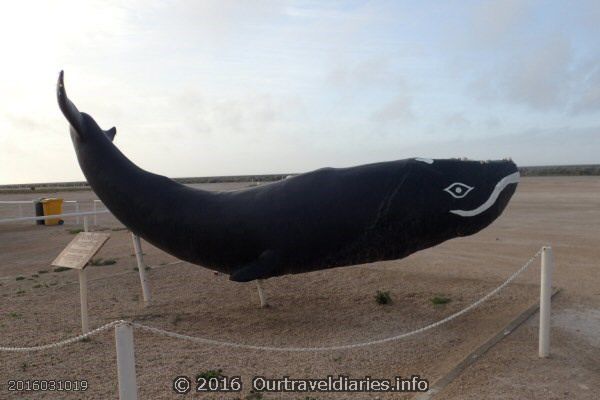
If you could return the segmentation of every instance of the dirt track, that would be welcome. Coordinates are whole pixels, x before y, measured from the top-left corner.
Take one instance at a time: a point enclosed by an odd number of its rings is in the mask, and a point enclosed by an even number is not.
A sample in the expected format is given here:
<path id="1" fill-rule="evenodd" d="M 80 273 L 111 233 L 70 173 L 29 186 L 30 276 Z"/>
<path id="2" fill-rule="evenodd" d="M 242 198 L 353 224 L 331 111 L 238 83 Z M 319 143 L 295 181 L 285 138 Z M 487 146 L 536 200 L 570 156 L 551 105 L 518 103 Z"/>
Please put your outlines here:
<path id="1" fill-rule="evenodd" d="M 260 310 L 254 284 L 233 284 L 226 277 L 187 263 L 150 269 L 149 274 L 154 302 L 144 309 L 129 235 L 109 216 L 100 217 L 98 226 L 113 235 L 97 257 L 118 261 L 112 266 L 88 266 L 90 322 L 94 328 L 116 319 L 131 319 L 147 325 L 196 336 L 253 344 L 288 346 L 322 346 L 360 342 L 386 337 L 427 325 L 465 307 L 501 283 L 544 244 L 552 244 L 556 255 L 555 285 L 563 289 L 554 302 L 552 357 L 543 361 L 537 358 L 537 324 L 534 317 L 490 351 L 438 396 L 444 399 L 571 399 L 596 399 L 600 389 L 600 262 L 600 178 L 525 178 L 503 217 L 475 236 L 453 240 L 401 260 L 271 279 L 263 284 L 272 307 Z M 171 380 L 178 375 L 193 376 L 207 370 L 222 369 L 225 376 L 241 375 L 245 386 L 239 397 L 248 397 L 251 376 L 284 377 L 320 377 L 343 374 L 358 377 L 390 378 L 418 374 L 433 383 L 476 347 L 498 331 L 538 297 L 539 262 L 515 282 L 478 309 L 434 330 L 405 340 L 346 351 L 310 353 L 274 353 L 202 345 L 135 331 L 138 382 L 142 399 L 183 398 L 172 393 Z M 77 275 L 72 271 L 39 274 L 74 236 L 67 231 L 76 226 L 46 227 L 29 224 L 0 224 L 0 346 L 28 346 L 48 343 L 80 333 Z M 114 337 L 110 330 L 86 342 L 37 353 L 0 353 L 0 398 L 117 398 Z M 8 393 L 6 383 L 10 379 L 88 379 L 90 388 L 84 395 Z M 262 398 L 403 398 L 396 394 L 346 394 L 299 393 L 293 394 L 264 394 Z M 154 266 L 174 261 L 172 257 L 144 243 L 147 263 Z M 389 290 L 394 303 L 383 306 L 374 303 L 376 290 Z M 91 192 L 68 192 L 64 198 L 92 199 Z M 430 299 L 441 294 L 452 299 L 448 305 L 433 305 Z M 1 207 L 0 219 L 16 214 L 16 208 Z M 33 198 L 24 194 L 0 196 L 1 200 Z"/>

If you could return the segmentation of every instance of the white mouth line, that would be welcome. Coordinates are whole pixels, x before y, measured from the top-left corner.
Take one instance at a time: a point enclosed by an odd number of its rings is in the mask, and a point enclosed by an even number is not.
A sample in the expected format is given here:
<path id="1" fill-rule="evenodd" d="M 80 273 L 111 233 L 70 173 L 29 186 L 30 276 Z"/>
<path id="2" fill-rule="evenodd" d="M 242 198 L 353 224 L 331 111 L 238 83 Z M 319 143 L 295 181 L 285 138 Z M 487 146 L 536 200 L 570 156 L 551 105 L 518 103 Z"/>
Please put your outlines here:
<path id="1" fill-rule="evenodd" d="M 490 196 L 484 203 L 475 209 L 471 210 L 450 210 L 451 213 L 465 217 L 471 217 L 480 214 L 490 208 L 496 201 L 500 194 L 504 189 L 508 185 L 514 183 L 518 183 L 520 176 L 519 172 L 515 172 L 515 173 L 508 175 L 498 182 Z"/>

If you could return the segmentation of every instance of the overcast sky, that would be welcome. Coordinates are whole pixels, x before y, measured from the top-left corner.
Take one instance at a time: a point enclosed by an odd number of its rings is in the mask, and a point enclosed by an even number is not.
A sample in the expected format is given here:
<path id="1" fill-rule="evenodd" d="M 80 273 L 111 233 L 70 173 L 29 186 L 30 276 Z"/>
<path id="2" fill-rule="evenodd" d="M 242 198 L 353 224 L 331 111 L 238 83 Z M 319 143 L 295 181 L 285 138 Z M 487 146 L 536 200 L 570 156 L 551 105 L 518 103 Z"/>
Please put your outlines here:
<path id="1" fill-rule="evenodd" d="M 339 1 L 135 1 L 55 1 L 5 1 L 0 11 L 0 184 L 83 179 L 70 140 L 67 123 L 57 107 L 54 89 L 59 70 L 64 69 L 67 92 L 79 109 L 92 115 L 103 128 L 117 127 L 116 145 L 140 167 L 171 177 L 302 172 L 325 166 L 337 167 L 412 157 L 493 159 L 511 157 L 520 165 L 600 163 L 600 1 Z"/>

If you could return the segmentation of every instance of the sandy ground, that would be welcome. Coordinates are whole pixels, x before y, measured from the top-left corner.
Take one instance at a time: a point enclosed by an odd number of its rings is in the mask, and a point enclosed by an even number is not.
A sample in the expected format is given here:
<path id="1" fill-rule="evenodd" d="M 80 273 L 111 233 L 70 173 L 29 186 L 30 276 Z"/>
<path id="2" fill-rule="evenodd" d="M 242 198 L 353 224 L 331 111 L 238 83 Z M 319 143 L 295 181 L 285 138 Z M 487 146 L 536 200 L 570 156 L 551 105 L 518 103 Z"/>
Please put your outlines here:
<path id="1" fill-rule="evenodd" d="M 164 265 L 176 259 L 144 243 L 153 297 L 152 305 L 144 307 L 129 234 L 110 216 L 100 216 L 96 228 L 111 233 L 111 238 L 97 257 L 117 260 L 114 266 L 88 266 L 90 323 L 93 328 L 121 318 L 185 334 L 235 342 L 279 346 L 323 346 L 363 342 L 383 338 L 424 326 L 462 309 L 497 286 L 545 244 L 552 244 L 556 257 L 555 285 L 563 290 L 554 300 L 551 359 L 537 359 L 537 315 L 504 339 L 437 396 L 443 399 L 597 399 L 600 388 L 600 179 L 595 177 L 525 178 L 503 216 L 479 234 L 450 241 L 400 260 L 270 279 L 263 283 L 271 308 L 259 309 L 255 285 L 232 283 L 224 276 L 191 264 Z M 347 394 L 302 393 L 250 394 L 251 376 L 313 378 L 344 374 L 353 377 L 390 378 L 417 374 L 433 383 L 475 348 L 497 332 L 539 297 L 539 261 L 516 281 L 479 308 L 443 326 L 403 340 L 352 350 L 310 353 L 278 353 L 204 345 L 135 331 L 136 368 L 141 399 L 201 398 L 296 399 L 357 398 L 412 398 L 398 394 Z M 0 346 L 30 346 L 54 342 L 80 333 L 77 275 L 74 271 L 53 272 L 49 264 L 72 238 L 73 220 L 62 226 L 46 227 L 26 223 L 0 224 Z M 0 353 L 0 399 L 43 398 L 117 399 L 115 340 L 111 329 L 88 341 L 37 353 Z M 225 376 L 242 376 L 243 392 L 212 397 L 198 394 L 176 395 L 170 387 L 176 375 L 191 376 L 219 368 Z M 7 391 L 8 379 L 87 379 L 90 388 L 83 393 L 17 393 Z M 389 291 L 394 302 L 380 306 L 373 300 L 377 290 Z M 92 200 L 92 192 L 56 193 L 67 199 Z M 17 214 L 17 207 L 0 206 L 0 219 Z M 0 195 L 0 200 L 34 198 L 30 194 Z M 449 296 L 450 304 L 432 305 L 433 296 Z M 211 189 L 231 189 L 237 184 L 201 186 Z"/>

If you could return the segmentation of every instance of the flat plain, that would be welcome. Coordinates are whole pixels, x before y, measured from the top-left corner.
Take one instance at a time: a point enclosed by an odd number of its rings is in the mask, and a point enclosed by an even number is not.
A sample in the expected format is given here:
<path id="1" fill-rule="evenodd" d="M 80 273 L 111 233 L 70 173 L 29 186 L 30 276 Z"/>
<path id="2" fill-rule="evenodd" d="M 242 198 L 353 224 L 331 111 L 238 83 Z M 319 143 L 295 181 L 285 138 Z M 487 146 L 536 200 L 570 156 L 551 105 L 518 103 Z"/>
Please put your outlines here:
<path id="1" fill-rule="evenodd" d="M 508 207 L 498 220 L 476 235 L 455 239 L 403 259 L 269 279 L 262 284 L 271 307 L 259 309 L 256 285 L 230 282 L 226 276 L 183 262 L 143 242 L 153 301 L 144 307 L 130 234 L 111 215 L 100 215 L 93 229 L 111 233 L 111 238 L 96 257 L 101 265 L 87 267 L 90 324 L 92 328 L 120 319 L 198 337 L 245 344 L 287 347 L 315 347 L 362 343 L 397 335 L 433 323 L 471 304 L 502 283 L 544 245 L 552 245 L 555 256 L 554 286 L 562 290 L 553 300 L 551 358 L 537 358 L 537 313 L 486 353 L 437 396 L 443 399 L 597 399 L 600 387 L 600 177 L 525 177 Z M 242 349 L 184 341 L 135 330 L 136 365 L 140 399 L 183 398 L 172 391 L 172 379 L 179 375 L 194 376 L 210 370 L 221 370 L 224 376 L 242 376 L 243 391 L 235 393 L 183 397 L 237 399 L 413 398 L 413 394 L 385 393 L 251 393 L 252 376 L 310 378 L 342 375 L 379 378 L 419 375 L 432 383 L 539 299 L 539 259 L 533 265 L 510 285 L 476 309 L 448 323 L 409 338 L 348 350 L 311 352 L 279 352 Z M 33 222 L 0 224 L 0 346 L 31 346 L 50 343 L 81 334 L 77 271 L 56 272 L 49 264 L 73 237 L 78 225 L 68 219 L 63 226 L 37 226 Z M 25 353 L 0 353 L 0 399 L 35 398 L 117 399 L 116 356 L 112 329 L 84 341 L 45 351 Z M 90 388 L 84 393 L 9 393 L 6 382 L 11 379 L 87 379 Z M 25 200 L 44 195 L 82 200 L 82 211 L 91 209 L 92 191 L 0 195 L 0 200 Z M 249 183 L 197 185 L 210 190 L 231 190 Z M 18 215 L 17 206 L 0 205 L 0 219 Z M 374 300 L 377 290 L 390 292 L 391 304 L 380 305 Z M 445 305 L 431 302 L 436 296 L 450 299 Z"/>

